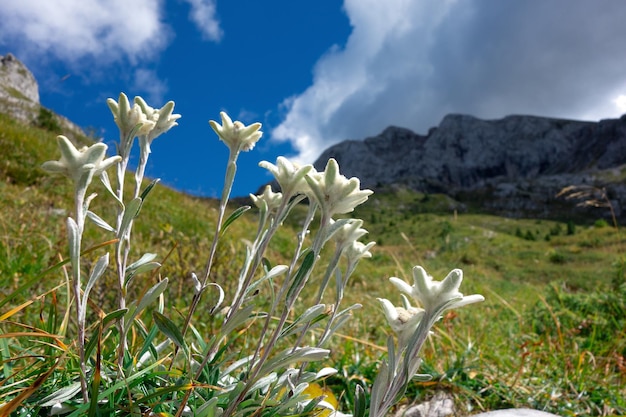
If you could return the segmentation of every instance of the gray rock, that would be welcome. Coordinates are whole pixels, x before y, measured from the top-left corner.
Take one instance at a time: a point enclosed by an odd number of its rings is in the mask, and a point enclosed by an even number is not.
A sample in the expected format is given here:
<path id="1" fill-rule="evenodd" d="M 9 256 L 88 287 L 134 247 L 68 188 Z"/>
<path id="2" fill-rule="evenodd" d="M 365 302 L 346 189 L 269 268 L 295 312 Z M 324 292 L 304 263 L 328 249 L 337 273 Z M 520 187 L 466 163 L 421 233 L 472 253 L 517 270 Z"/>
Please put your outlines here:
<path id="1" fill-rule="evenodd" d="M 41 111 L 46 109 L 40 105 L 39 90 L 38 84 L 32 72 L 20 61 L 13 54 L 9 53 L 4 56 L 0 56 L 0 112 L 7 114 L 18 120 L 26 123 L 37 124 Z M 58 124 L 59 128 L 58 134 L 63 134 L 71 138 L 79 136 L 87 136 L 81 128 L 64 117 L 50 112 Z"/>
<path id="2" fill-rule="evenodd" d="M 509 409 L 493 411 L 477 414 L 473 417 L 560 417 L 557 415 L 553 414 L 536 410 L 520 408 L 521 409 Z"/>
<path id="3" fill-rule="evenodd" d="M 39 91 L 37 82 L 35 78 L 28 68 L 10 53 L 4 56 L 0 56 L 0 105 L 2 110 L 17 119 L 29 122 L 33 120 L 39 108 Z"/>
<path id="4" fill-rule="evenodd" d="M 455 413 L 454 401 L 451 395 L 445 392 L 439 391 L 429 400 L 425 402 L 416 405 L 400 407 L 393 417 L 444 417 L 453 416 Z"/>
<path id="5" fill-rule="evenodd" d="M 317 169 L 323 169 L 327 160 L 332 157 L 338 161 L 344 175 L 358 177 L 364 187 L 376 190 L 401 185 L 421 192 L 446 194 L 462 203 L 479 207 L 485 211 L 512 216 L 558 217 L 587 216 L 592 208 L 576 206 L 577 201 L 568 201 L 555 195 L 565 186 L 582 184 L 605 189 L 621 219 L 626 217 L 618 208 L 626 204 L 626 190 L 622 184 L 626 165 L 626 118 L 587 122 L 531 116 L 510 116 L 496 120 L 482 120 L 471 116 L 453 114 L 445 117 L 438 127 L 431 129 L 427 135 L 419 135 L 407 129 L 392 127 L 385 129 L 380 135 L 362 140 L 348 140 L 328 148 L 314 164 Z M 609 216 L 608 210 L 593 210 L 595 217 Z"/>

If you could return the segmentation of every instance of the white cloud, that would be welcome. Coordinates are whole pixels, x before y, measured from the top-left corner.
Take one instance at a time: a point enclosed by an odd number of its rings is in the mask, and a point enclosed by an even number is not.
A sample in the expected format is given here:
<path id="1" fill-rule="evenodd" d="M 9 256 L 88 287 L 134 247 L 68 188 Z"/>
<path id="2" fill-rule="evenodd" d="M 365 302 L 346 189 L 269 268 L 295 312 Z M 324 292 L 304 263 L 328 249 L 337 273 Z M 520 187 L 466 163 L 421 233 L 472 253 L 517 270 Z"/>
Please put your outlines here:
<path id="1" fill-rule="evenodd" d="M 96 58 L 103 62 L 126 58 L 134 62 L 139 59 L 154 56 L 166 46 L 170 36 L 170 30 L 161 20 L 161 2 L 152 0 L 59 0 L 51 1 L 29 0 L 0 2 L 0 16 L 3 22 L 0 26 L 0 39 L 11 39 L 21 46 L 21 54 L 47 52 L 57 57 L 74 63 L 87 56 Z"/>
<path id="2" fill-rule="evenodd" d="M 216 16 L 216 4 L 215 0 L 183 0 L 190 4 L 191 8 L 189 16 L 190 18 L 196 25 L 205 40 L 220 41 L 223 35 L 223 32 L 220 26 L 220 23 Z"/>
<path id="3" fill-rule="evenodd" d="M 167 84 L 159 78 L 155 71 L 138 67 L 134 72 L 132 89 L 140 94 L 147 102 L 151 107 L 160 107 L 164 104 L 164 97 L 168 90 Z"/>
<path id="4" fill-rule="evenodd" d="M 612 101 L 615 106 L 620 113 L 621 114 L 626 113 L 626 95 L 621 94 L 613 100 Z"/>
<path id="5" fill-rule="evenodd" d="M 424 133 L 449 112 L 467 113 L 486 118 L 502 117 L 508 114 L 533 114 L 557 117 L 588 118 L 614 117 L 617 112 L 612 101 L 623 89 L 626 82 L 626 55 L 619 53 L 626 35 L 626 26 L 622 22 L 623 4 L 622 0 L 606 0 L 601 7 L 585 0 L 569 0 L 566 9 L 560 0 L 527 0 L 516 2 L 496 0 L 385 0 L 345 0 L 344 7 L 353 29 L 344 48 L 334 47 L 316 62 L 313 84 L 299 95 L 286 99 L 282 105 L 286 113 L 283 121 L 272 133 L 272 138 L 290 141 L 298 152 L 300 161 L 311 162 L 329 145 L 345 139 L 358 139 L 377 134 L 389 125 L 399 125 Z"/>

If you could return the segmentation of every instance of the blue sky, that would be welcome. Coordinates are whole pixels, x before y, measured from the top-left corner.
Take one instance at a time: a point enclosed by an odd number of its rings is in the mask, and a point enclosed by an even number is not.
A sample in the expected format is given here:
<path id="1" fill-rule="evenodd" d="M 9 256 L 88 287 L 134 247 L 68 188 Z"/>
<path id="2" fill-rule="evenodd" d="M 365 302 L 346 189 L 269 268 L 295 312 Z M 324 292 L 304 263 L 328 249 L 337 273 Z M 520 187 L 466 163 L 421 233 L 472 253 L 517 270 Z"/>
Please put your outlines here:
<path id="1" fill-rule="evenodd" d="M 256 163 L 285 155 L 301 162 L 313 162 L 325 148 L 344 139 L 361 139 L 378 134 L 391 124 L 425 133 L 448 113 L 465 113 L 485 118 L 497 118 L 512 114 L 529 114 L 590 120 L 618 117 L 626 111 L 626 27 L 623 23 L 626 5 L 622 0 L 589 1 L 585 0 L 224 0 L 12 0 L 0 2 L 0 55 L 12 52 L 28 66 L 39 81 L 41 104 L 67 117 L 112 145 L 118 134 L 104 100 L 124 92 L 132 98 L 139 94 L 154 108 L 171 99 L 176 102 L 175 112 L 182 114 L 179 125 L 154 142 L 148 174 L 177 189 L 204 196 L 219 195 L 227 150 L 208 126 L 208 119 L 219 120 L 220 110 L 245 123 L 263 122 L 264 137 L 252 151 L 241 155 L 234 195 L 248 195 L 270 179 Z"/>

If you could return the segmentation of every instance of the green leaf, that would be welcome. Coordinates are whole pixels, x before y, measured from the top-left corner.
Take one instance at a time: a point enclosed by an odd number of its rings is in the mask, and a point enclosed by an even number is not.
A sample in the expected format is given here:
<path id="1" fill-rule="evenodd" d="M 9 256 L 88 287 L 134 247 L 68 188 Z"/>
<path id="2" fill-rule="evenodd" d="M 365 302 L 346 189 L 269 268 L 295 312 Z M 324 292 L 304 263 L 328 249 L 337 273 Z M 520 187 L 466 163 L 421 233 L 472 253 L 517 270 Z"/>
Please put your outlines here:
<path id="1" fill-rule="evenodd" d="M 254 309 L 255 305 L 251 305 L 244 307 L 237 311 L 232 313 L 228 320 L 224 325 L 222 329 L 222 334 L 228 335 L 234 331 L 239 325 L 243 323 L 250 318 L 251 314 Z"/>
<path id="2" fill-rule="evenodd" d="M 103 318 L 102 323 L 103 329 L 107 327 L 108 324 L 114 321 L 115 321 L 126 314 L 128 310 L 127 308 L 122 308 L 124 309 L 119 309 L 112 312 L 108 314 Z"/>
<path id="3" fill-rule="evenodd" d="M 99 227 L 105 230 L 115 233 L 116 231 L 115 229 L 104 220 L 92 211 L 87 211 L 87 217 Z"/>
<path id="4" fill-rule="evenodd" d="M 222 225 L 221 235 L 223 236 L 225 232 L 232 223 L 240 217 L 247 211 L 252 207 L 250 206 L 242 206 L 237 209 L 231 213 L 229 217 L 225 220 L 223 226 Z"/>
<path id="5" fill-rule="evenodd" d="M 309 308 L 303 313 L 296 318 L 293 323 L 283 329 L 278 338 L 282 338 L 294 333 L 296 331 L 306 325 L 310 325 L 317 322 L 321 320 L 328 315 L 324 314 L 326 308 L 326 304 L 318 304 Z"/>
<path id="6" fill-rule="evenodd" d="M 155 185 L 161 180 L 157 178 L 158 179 L 154 179 L 144 190 L 141 194 L 140 197 L 142 201 L 146 201 L 145 200 L 148 195 L 152 190 Z"/>
<path id="7" fill-rule="evenodd" d="M 287 302 L 292 302 L 297 295 L 297 291 L 300 285 L 305 279 L 308 275 L 313 266 L 315 258 L 313 251 L 309 251 L 305 256 L 305 257 L 297 272 L 292 284 L 288 291 L 286 298 Z"/>
<path id="8" fill-rule="evenodd" d="M 220 407 L 217 407 L 218 397 L 213 397 L 201 406 L 196 409 L 195 414 L 196 417 L 215 417 L 220 414 L 221 414 L 222 410 Z"/>
<path id="9" fill-rule="evenodd" d="M 357 384 L 355 390 L 354 413 L 353 417 L 366 417 L 366 398 L 365 393 L 363 387 L 359 384 Z"/>
<path id="10" fill-rule="evenodd" d="M 125 284 L 127 284 L 135 275 L 143 272 L 147 272 L 158 268 L 162 265 L 157 262 L 151 262 L 158 255 L 151 253 L 146 253 L 138 260 L 130 265 L 126 269 L 126 279 Z"/>
<path id="11" fill-rule="evenodd" d="M 100 176 L 101 181 L 105 187 L 105 188 L 109 193 L 116 201 L 120 206 L 123 210 L 124 206 L 124 205 L 117 195 L 113 190 L 107 173 L 106 171 L 103 171 Z"/>
<path id="12" fill-rule="evenodd" d="M 85 288 L 83 297 L 82 302 L 82 311 L 86 313 L 87 302 L 89 294 L 96 282 L 103 274 L 105 272 L 109 262 L 109 253 L 107 253 L 100 257 L 96 263 L 91 273 Z"/>
<path id="13" fill-rule="evenodd" d="M 163 279 L 163 280 L 156 284 L 147 291 L 146 292 L 139 302 L 136 308 L 132 309 L 129 305 L 129 310 L 127 314 L 127 321 L 130 322 L 134 320 L 139 314 L 144 309 L 149 305 L 153 303 L 164 291 L 167 286 L 168 282 L 168 278 Z"/>
<path id="14" fill-rule="evenodd" d="M 152 371 L 153 369 L 162 364 L 163 361 L 157 361 L 149 366 L 125 378 L 122 378 L 114 384 L 110 386 L 106 389 L 99 393 L 98 398 L 92 398 L 91 401 L 96 401 L 105 398 L 124 387 L 126 388 L 135 384 L 135 381 L 143 379 L 145 375 Z M 84 416 L 86 411 L 90 405 L 90 403 L 86 404 L 82 403 L 78 407 L 69 417 L 77 417 Z M 80 383 L 78 383 L 78 390 L 80 390 Z"/>
<path id="15" fill-rule="evenodd" d="M 168 318 L 162 314 L 156 311 L 153 311 L 153 318 L 156 325 L 162 333 L 163 333 L 173 342 L 186 353 L 189 351 L 186 345 L 182 334 L 178 326 Z"/>
<path id="16" fill-rule="evenodd" d="M 45 397 L 40 401 L 39 406 L 42 407 L 49 407 L 54 405 L 57 403 L 62 403 L 69 400 L 73 397 L 80 391 L 81 387 L 80 382 L 76 382 L 66 387 L 64 387 Z"/>
<path id="17" fill-rule="evenodd" d="M 142 204 L 142 200 L 140 197 L 136 197 L 127 204 L 124 211 L 121 224 L 116 237 L 120 238 L 124 236 L 132 221 L 136 218 L 139 213 L 141 209 Z"/>
<path id="18" fill-rule="evenodd" d="M 69 248 L 70 258 L 72 265 L 76 265 L 80 256 L 80 249 L 81 237 L 79 234 L 79 229 L 77 224 L 73 218 L 68 217 L 67 222 L 68 238 L 69 242 Z"/>
<path id="19" fill-rule="evenodd" d="M 329 350 L 315 347 L 310 347 L 305 347 L 289 348 L 281 352 L 271 359 L 266 362 L 262 367 L 259 373 L 261 375 L 265 375 L 271 372 L 279 369 L 291 363 L 298 362 L 310 362 L 319 361 L 327 358 L 330 352 Z"/>

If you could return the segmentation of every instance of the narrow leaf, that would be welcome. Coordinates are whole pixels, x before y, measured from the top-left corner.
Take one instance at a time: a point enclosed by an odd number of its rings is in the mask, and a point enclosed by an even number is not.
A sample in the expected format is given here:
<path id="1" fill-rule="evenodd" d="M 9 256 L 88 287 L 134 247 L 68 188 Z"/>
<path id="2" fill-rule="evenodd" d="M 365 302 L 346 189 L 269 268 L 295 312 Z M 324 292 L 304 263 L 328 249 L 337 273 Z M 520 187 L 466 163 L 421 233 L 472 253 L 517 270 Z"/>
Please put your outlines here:
<path id="1" fill-rule="evenodd" d="M 147 291 L 139 302 L 136 308 L 134 309 L 129 305 L 129 311 L 126 316 L 130 315 L 127 321 L 132 321 L 138 316 L 140 312 L 155 301 L 164 291 L 167 286 L 168 282 L 168 278 L 163 279 L 163 280 L 156 284 Z"/>
<path id="2" fill-rule="evenodd" d="M 153 253 L 145 253 L 140 259 L 127 266 L 126 270 L 126 274 L 132 273 L 135 270 L 141 266 L 150 262 L 154 260 L 157 256 L 157 254 Z"/>
<path id="3" fill-rule="evenodd" d="M 318 304 L 311 307 L 306 310 L 306 311 L 296 318 L 294 322 L 284 328 L 280 334 L 279 338 L 285 337 L 293 333 L 303 326 L 305 325 L 309 325 L 320 320 L 327 316 L 324 313 L 326 306 L 325 304 Z"/>
<path id="4" fill-rule="evenodd" d="M 290 302 L 293 301 L 294 297 L 297 296 L 297 291 L 300 285 L 305 279 L 313 266 L 315 258 L 315 254 L 311 251 L 306 254 L 306 255 L 303 261 L 298 270 L 291 286 L 288 291 L 286 299 Z"/>
<path id="5" fill-rule="evenodd" d="M 158 179 L 154 179 L 144 190 L 141 194 L 140 199 L 144 202 L 147 196 L 152 190 L 155 185 L 161 180 L 157 178 Z"/>
<path id="6" fill-rule="evenodd" d="M 103 171 L 100 176 L 101 181 L 105 187 L 105 188 L 114 199 L 115 199 L 122 209 L 124 208 L 124 205 L 117 195 L 113 190 L 107 173 L 106 171 Z"/>
<path id="7" fill-rule="evenodd" d="M 366 400 L 365 393 L 363 387 L 359 384 L 356 385 L 355 394 L 354 417 L 366 417 Z"/>
<path id="8" fill-rule="evenodd" d="M 80 255 L 80 240 L 79 229 L 77 224 L 73 218 L 68 217 L 67 222 L 68 238 L 69 242 L 69 248 L 70 258 L 72 265 L 76 265 Z"/>
<path id="9" fill-rule="evenodd" d="M 231 213 L 229 217 L 225 220 L 223 226 L 222 225 L 221 235 L 224 235 L 225 232 L 228 227 L 236 220 L 240 217 L 247 211 L 252 207 L 250 206 L 242 206 L 237 209 Z"/>
<path id="10" fill-rule="evenodd" d="M 141 197 L 137 197 L 130 201 L 127 205 L 124 211 L 121 224 L 116 237 L 120 238 L 124 236 L 132 221 L 132 220 L 136 218 L 140 211 L 142 203 Z"/>
<path id="11" fill-rule="evenodd" d="M 122 317 L 128 312 L 128 308 L 122 308 L 124 309 L 119 309 L 112 312 L 106 315 L 102 320 L 103 328 L 106 328 L 108 324 Z"/>
<path id="12" fill-rule="evenodd" d="M 116 231 L 115 229 L 104 220 L 92 211 L 87 211 L 87 217 L 99 227 L 105 230 L 115 233 Z"/>
<path id="13" fill-rule="evenodd" d="M 54 392 L 43 398 L 40 402 L 39 406 L 44 407 L 49 407 L 57 403 L 62 403 L 69 400 L 75 396 L 80 391 L 81 387 L 80 382 L 76 382 L 68 386 L 62 388 Z"/>
<path id="14" fill-rule="evenodd" d="M 217 407 L 218 397 L 213 397 L 206 402 L 197 409 L 195 413 L 195 417 L 215 417 L 221 413 L 221 408 Z"/>
<path id="15" fill-rule="evenodd" d="M 224 291 L 221 286 L 216 283 L 210 283 L 206 286 L 213 286 L 217 288 L 219 292 L 218 300 L 214 306 L 209 310 L 209 314 L 213 314 L 216 310 L 218 310 L 222 303 L 224 299 L 225 295 Z"/>
<path id="16" fill-rule="evenodd" d="M 96 263 L 91 273 L 85 288 L 84 291 L 84 295 L 82 300 L 83 304 L 83 311 L 85 311 L 89 294 L 96 282 L 103 274 L 105 272 L 109 262 L 109 253 L 107 253 L 100 257 Z"/>
<path id="17" fill-rule="evenodd" d="M 156 311 L 153 311 L 153 318 L 156 325 L 159 329 L 164 334 L 181 349 L 186 352 L 188 351 L 186 344 L 185 344 L 183 336 L 178 326 L 168 318 L 162 314 Z"/>

